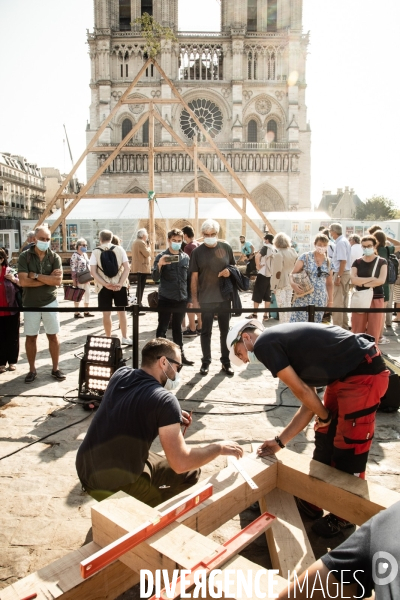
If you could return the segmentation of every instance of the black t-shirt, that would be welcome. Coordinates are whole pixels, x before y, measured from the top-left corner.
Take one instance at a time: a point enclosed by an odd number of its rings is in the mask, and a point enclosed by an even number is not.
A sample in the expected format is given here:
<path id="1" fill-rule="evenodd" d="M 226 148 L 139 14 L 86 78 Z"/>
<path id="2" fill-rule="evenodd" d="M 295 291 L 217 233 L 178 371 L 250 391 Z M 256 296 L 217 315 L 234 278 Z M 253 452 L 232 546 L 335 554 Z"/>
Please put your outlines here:
<path id="1" fill-rule="evenodd" d="M 356 259 L 351 266 L 357 268 L 357 277 L 372 277 L 372 274 L 375 267 L 376 257 L 372 262 L 367 262 L 362 258 Z M 383 298 L 384 296 L 383 285 L 373 288 L 373 298 Z M 374 277 L 379 277 L 380 272 L 382 265 L 387 265 L 387 260 L 378 257 L 378 264 L 375 271 Z M 358 290 L 369 289 L 361 286 L 356 286 L 356 289 Z"/>
<path id="2" fill-rule="evenodd" d="M 339 571 L 333 575 L 339 582 L 341 578 L 340 572 L 344 571 L 342 575 L 343 581 L 358 584 L 358 592 L 356 597 L 361 598 L 370 597 L 374 588 L 376 600 L 398 600 L 400 596 L 400 574 L 399 570 L 400 552 L 399 538 L 400 532 L 400 501 L 389 508 L 377 514 L 363 525 L 342 544 L 321 558 L 326 567 L 331 571 Z"/>
<path id="3" fill-rule="evenodd" d="M 277 373 L 290 365 L 299 377 L 308 385 L 317 387 L 324 386 L 344 377 L 358 366 L 363 360 L 367 351 L 375 345 L 375 339 L 367 334 L 355 334 L 336 326 L 326 326 L 314 323 L 290 323 L 275 326 L 264 331 L 258 338 L 254 346 L 255 355 L 271 372 L 273 377 L 277 377 Z"/>
<path id="4" fill-rule="evenodd" d="M 102 401 L 90 425 L 85 438 L 78 450 L 76 461 L 77 472 L 82 484 L 90 489 L 101 489 L 113 491 L 135 481 L 142 473 L 152 443 L 158 434 L 158 428 L 181 422 L 181 409 L 178 401 L 172 393 L 164 389 L 156 379 L 140 369 L 135 370 L 125 367 L 120 369 L 112 376 Z"/>
<path id="5" fill-rule="evenodd" d="M 210 249 L 206 244 L 202 244 L 191 253 L 190 260 L 190 273 L 198 273 L 198 299 L 200 303 L 204 303 L 223 302 L 224 300 L 220 291 L 220 284 L 218 274 L 229 265 L 236 265 L 231 246 L 224 242 L 218 241 L 216 247 Z"/>

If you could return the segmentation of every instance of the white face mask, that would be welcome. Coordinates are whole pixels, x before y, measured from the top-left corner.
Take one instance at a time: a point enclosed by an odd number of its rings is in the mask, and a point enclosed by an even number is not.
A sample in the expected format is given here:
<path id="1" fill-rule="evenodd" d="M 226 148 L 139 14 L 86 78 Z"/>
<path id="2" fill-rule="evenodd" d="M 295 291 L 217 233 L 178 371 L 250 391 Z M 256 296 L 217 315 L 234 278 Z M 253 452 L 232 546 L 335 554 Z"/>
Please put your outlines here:
<path id="1" fill-rule="evenodd" d="M 316 246 L 315 247 L 315 251 L 320 254 L 326 254 L 327 250 L 327 248 L 326 247 Z"/>
<path id="2" fill-rule="evenodd" d="M 213 246 L 217 243 L 218 239 L 217 237 L 204 237 L 204 243 L 208 246 Z"/>
<path id="3" fill-rule="evenodd" d="M 180 374 L 177 372 L 175 372 L 175 379 L 171 380 L 165 372 L 166 371 L 163 371 L 164 375 L 168 378 L 164 386 L 164 388 L 168 391 L 172 391 L 176 389 L 179 386 L 180 382 Z M 170 366 L 172 370 L 173 370 L 171 365 L 168 360 L 168 363 Z"/>
<path id="4" fill-rule="evenodd" d="M 253 347 L 253 351 L 249 351 L 246 344 L 244 340 L 242 340 L 247 352 L 250 365 L 251 364 L 261 364 L 254 352 L 254 344 Z"/>

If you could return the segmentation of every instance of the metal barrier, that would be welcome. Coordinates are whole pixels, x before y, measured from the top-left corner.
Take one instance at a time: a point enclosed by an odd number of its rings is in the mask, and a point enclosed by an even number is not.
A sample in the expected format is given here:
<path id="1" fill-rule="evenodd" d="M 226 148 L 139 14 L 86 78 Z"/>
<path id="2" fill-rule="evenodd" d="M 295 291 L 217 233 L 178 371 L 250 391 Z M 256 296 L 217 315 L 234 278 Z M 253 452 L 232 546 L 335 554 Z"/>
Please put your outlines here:
<path id="1" fill-rule="evenodd" d="M 266 309 L 263 307 L 256 309 L 252 308 L 246 309 L 247 308 L 238 309 L 232 308 L 228 313 L 234 315 L 237 313 L 243 314 L 264 313 L 265 311 L 278 313 L 289 312 L 308 312 L 308 322 L 315 322 L 315 312 L 332 313 L 336 312 L 341 313 L 392 313 L 394 308 L 356 309 L 346 308 L 322 307 L 312 304 L 302 307 L 290 307 Z M 113 307 L 112 312 L 127 312 L 132 313 L 132 368 L 139 368 L 139 342 L 140 312 L 151 313 L 156 313 L 163 312 L 173 314 L 171 313 L 183 312 L 178 309 L 162 309 L 146 307 L 136 304 L 125 307 Z M 39 309 L 34 307 L 12 307 L 12 312 L 17 312 L 21 313 L 30 312 L 46 312 L 75 313 L 77 309 L 74 307 L 56 307 L 50 308 L 44 307 Z M 198 308 L 186 308 L 184 313 L 202 313 L 211 311 Z M 87 307 L 87 311 L 103 313 L 104 309 L 96 307 Z M 10 312 L 10 307 L 0 307 L 0 311 L 5 311 Z M 228 311 L 212 311 L 216 314 L 224 314 Z"/>

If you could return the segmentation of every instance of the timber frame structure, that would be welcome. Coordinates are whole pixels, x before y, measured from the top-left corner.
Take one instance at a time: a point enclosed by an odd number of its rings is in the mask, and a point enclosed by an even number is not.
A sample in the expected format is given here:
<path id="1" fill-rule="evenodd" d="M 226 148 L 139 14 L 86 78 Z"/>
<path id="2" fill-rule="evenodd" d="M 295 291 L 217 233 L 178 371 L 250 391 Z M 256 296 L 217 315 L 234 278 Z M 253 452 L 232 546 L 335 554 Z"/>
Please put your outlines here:
<path id="1" fill-rule="evenodd" d="M 259 487 L 253 491 L 232 465 L 202 481 L 189 490 L 189 495 L 209 482 L 214 486 L 213 496 L 173 523 L 88 579 L 81 579 L 80 562 L 146 521 L 157 518 L 158 510 L 164 510 L 187 496 L 187 491 L 154 509 L 121 492 L 92 507 L 93 541 L 53 563 L 1 590 L 1 600 L 18 600 L 36 593 L 38 600 L 60 598 L 64 600 L 112 600 L 139 582 L 139 570 L 167 569 L 170 576 L 174 569 L 190 569 L 205 557 L 220 549 L 220 545 L 206 536 L 258 500 L 263 511 L 267 510 L 278 517 L 266 534 L 273 568 L 279 570 L 280 575 L 274 577 L 274 594 L 287 586 L 288 571 L 300 573 L 309 567 L 315 560 L 293 497 L 298 496 L 359 525 L 400 500 L 400 494 L 317 462 L 287 449 L 270 459 L 257 459 L 255 454 L 245 455 L 240 463 Z M 222 567 L 222 573 L 227 569 L 253 571 L 253 584 L 256 573 L 262 568 L 238 554 Z M 260 589 L 268 595 L 268 585 L 261 580 Z"/>
<path id="2" fill-rule="evenodd" d="M 52 233 L 61 223 L 63 231 L 63 251 L 67 251 L 66 242 L 66 218 L 83 197 L 90 198 L 99 198 L 87 193 L 125 146 L 125 152 L 136 151 L 134 147 L 126 145 L 147 120 L 149 120 L 149 147 L 141 148 L 141 152 L 148 152 L 149 166 L 149 191 L 154 191 L 155 177 L 155 169 L 154 160 L 155 152 L 166 154 L 177 147 L 164 146 L 154 147 L 154 125 L 156 120 L 166 129 L 180 149 L 189 155 L 194 164 L 195 229 L 198 233 L 198 198 L 206 197 L 226 198 L 242 217 L 242 234 L 246 223 L 262 238 L 264 234 L 246 213 L 246 201 L 250 202 L 270 232 L 275 233 L 273 228 L 259 207 L 255 204 L 246 188 L 217 146 L 194 112 L 190 108 L 175 86 L 155 59 L 149 58 L 143 66 L 102 124 L 42 214 L 35 227 L 41 225 L 49 216 L 57 201 L 61 200 L 61 215 L 50 227 Z M 230 194 L 199 158 L 197 148 L 197 140 L 190 146 L 178 136 L 157 110 L 157 105 L 181 104 L 187 111 L 207 141 L 239 188 L 240 193 Z M 131 104 L 145 104 L 149 107 L 130 131 L 115 149 L 96 145 L 101 135 L 112 120 L 121 106 Z M 152 64 L 158 70 L 162 78 L 170 87 L 173 97 L 148 99 L 142 98 L 129 98 L 145 71 Z M 77 194 L 67 194 L 63 193 L 86 156 L 91 152 L 112 152 L 109 156 Z M 199 193 L 198 174 L 199 168 L 218 190 L 220 194 Z M 149 198 L 149 225 L 153 257 L 155 252 L 155 235 L 154 198 Z M 129 194 L 119 194 L 101 195 L 100 198 L 148 198 L 145 194 Z M 183 194 L 158 194 L 164 198 L 188 197 L 193 194 L 188 192 Z M 243 204 L 241 208 L 234 198 L 242 199 Z"/>

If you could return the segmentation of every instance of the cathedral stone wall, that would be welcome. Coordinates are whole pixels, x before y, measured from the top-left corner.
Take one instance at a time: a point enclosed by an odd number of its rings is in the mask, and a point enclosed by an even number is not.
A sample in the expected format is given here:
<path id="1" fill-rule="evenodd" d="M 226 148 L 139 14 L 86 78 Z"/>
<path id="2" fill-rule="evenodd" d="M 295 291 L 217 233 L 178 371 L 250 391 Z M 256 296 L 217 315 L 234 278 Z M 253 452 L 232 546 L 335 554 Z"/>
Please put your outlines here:
<path id="1" fill-rule="evenodd" d="M 154 1 L 153 15 L 161 23 L 174 29 L 177 37 L 177 42 L 164 41 L 158 61 L 191 108 L 198 116 L 227 160 L 262 210 L 305 210 L 310 208 L 310 153 L 311 135 L 305 101 L 306 84 L 305 72 L 308 37 L 302 34 L 302 0 L 221 0 L 221 32 L 178 32 L 178 0 Z M 90 52 L 92 97 L 87 135 L 88 143 L 146 61 L 144 41 L 134 21 L 140 14 L 144 6 L 152 6 L 151 0 L 94 0 L 95 28 L 88 36 Z M 148 154 L 143 150 L 148 144 L 148 129 L 145 125 L 134 135 L 127 149 L 123 149 L 92 189 L 93 193 L 126 193 L 133 189 L 148 191 Z M 187 190 L 194 178 L 193 162 L 172 139 L 166 130 L 157 125 L 155 129 L 155 146 L 177 147 L 166 154 L 155 153 L 155 187 L 157 192 L 178 193 Z M 230 193 L 238 193 L 238 188 L 216 154 L 207 145 L 187 112 L 181 105 L 164 105 L 157 107 L 162 117 L 189 147 L 197 136 L 199 158 Z M 137 103 L 122 106 L 97 143 L 104 150 L 91 153 L 87 160 L 87 176 L 92 176 L 146 109 L 145 105 Z M 171 91 L 154 66 L 149 66 L 130 98 L 170 98 Z"/>

